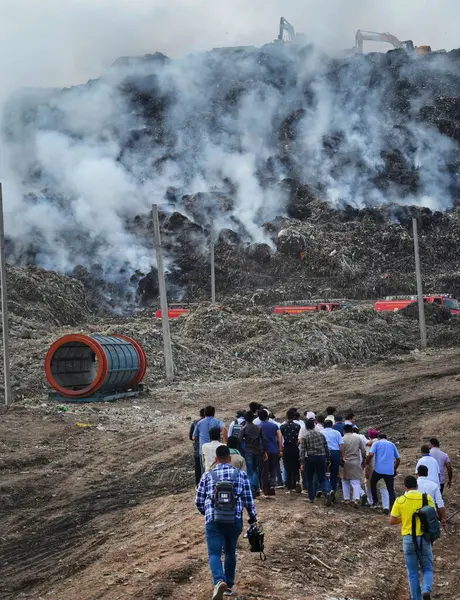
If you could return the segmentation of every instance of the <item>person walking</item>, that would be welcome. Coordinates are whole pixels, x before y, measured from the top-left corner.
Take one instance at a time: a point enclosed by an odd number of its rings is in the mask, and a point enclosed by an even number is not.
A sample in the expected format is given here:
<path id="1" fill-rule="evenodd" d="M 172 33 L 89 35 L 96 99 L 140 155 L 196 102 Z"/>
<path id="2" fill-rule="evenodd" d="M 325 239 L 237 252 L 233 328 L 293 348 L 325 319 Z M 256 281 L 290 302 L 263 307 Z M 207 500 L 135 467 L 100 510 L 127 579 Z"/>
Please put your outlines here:
<path id="1" fill-rule="evenodd" d="M 299 471 L 299 445 L 298 440 L 301 429 L 299 424 L 295 423 L 294 420 L 296 413 L 294 409 L 288 409 L 286 417 L 286 421 L 282 423 L 280 429 L 283 439 L 283 460 L 286 473 L 286 485 L 288 493 L 292 493 L 296 491 L 298 473 Z"/>
<path id="2" fill-rule="evenodd" d="M 430 447 L 427 445 L 423 445 L 421 448 L 422 457 L 418 460 L 415 471 L 416 474 L 419 466 L 423 465 L 427 466 L 428 470 L 428 478 L 439 485 L 440 485 L 440 467 L 438 462 L 435 457 L 430 455 Z"/>
<path id="3" fill-rule="evenodd" d="M 374 500 L 372 495 L 371 484 L 372 477 L 375 467 L 375 456 L 373 456 L 368 463 L 366 460 L 365 473 L 365 489 L 368 501 L 372 507 L 374 504 Z M 384 515 L 390 515 L 390 497 L 385 483 L 383 479 L 381 479 L 377 484 L 377 492 L 380 493 L 382 507 Z M 377 442 L 380 432 L 376 429 L 368 429 L 368 435 L 371 445 L 370 447 L 366 447 L 370 453 L 373 444 Z M 378 498 L 376 503 L 378 504 Z"/>
<path id="4" fill-rule="evenodd" d="M 440 470 L 439 481 L 440 479 L 440 488 L 441 494 L 443 494 L 445 485 L 445 472 L 447 468 L 448 479 L 447 483 L 447 487 L 450 488 L 452 484 L 453 473 L 452 466 L 450 459 L 447 453 L 443 452 L 440 448 L 440 441 L 436 438 L 430 438 L 430 456 L 434 457 L 438 463 Z"/>
<path id="5" fill-rule="evenodd" d="M 344 426 L 343 417 L 340 415 L 339 415 L 335 417 L 335 422 L 333 426 L 333 429 L 339 431 L 339 432 L 343 437 L 344 433 Z"/>
<path id="6" fill-rule="evenodd" d="M 325 417 L 322 415 L 317 415 L 316 420 L 315 429 L 318 431 L 322 432 L 324 429 Z"/>
<path id="7" fill-rule="evenodd" d="M 431 595 L 433 583 L 433 562 L 432 545 L 424 539 L 422 542 L 422 529 L 419 517 L 415 519 L 415 544 L 412 533 L 413 515 L 423 507 L 423 495 L 417 488 L 417 479 L 412 475 L 406 477 L 404 481 L 405 491 L 404 495 L 396 499 L 393 505 L 389 521 L 393 525 L 401 525 L 401 532 L 403 540 L 403 548 L 410 589 L 411 600 L 431 600 Z M 427 501 L 429 506 L 435 507 L 433 499 L 428 494 Z M 419 565 L 422 572 L 422 586 L 420 586 L 419 575 Z"/>
<path id="8" fill-rule="evenodd" d="M 301 466 L 301 470 L 305 471 L 309 500 L 312 504 L 315 500 L 316 492 L 314 482 L 315 475 L 317 476 L 319 488 L 326 497 L 326 504 L 330 506 L 331 500 L 326 483 L 326 467 L 330 459 L 330 454 L 328 445 L 326 439 L 323 434 L 315 429 L 315 420 L 309 419 L 306 423 L 306 434 L 301 439 L 300 452 Z"/>
<path id="9" fill-rule="evenodd" d="M 221 430 L 217 427 L 211 429 L 209 433 L 210 437 L 210 442 L 203 444 L 202 449 L 202 463 L 204 467 L 204 471 L 207 472 L 211 469 L 213 464 L 216 460 L 216 448 L 223 444 L 220 440 L 221 434 Z"/>
<path id="10" fill-rule="evenodd" d="M 190 427 L 189 434 L 189 438 L 193 443 L 194 465 L 195 477 L 195 481 L 197 487 L 201 478 L 202 472 L 202 468 L 200 454 L 200 448 L 198 439 L 194 439 L 193 435 L 197 424 L 205 415 L 205 410 L 203 407 L 200 411 L 200 418 L 192 422 Z"/>
<path id="11" fill-rule="evenodd" d="M 353 494 L 353 501 L 357 507 L 360 502 L 364 505 L 367 503 L 367 496 L 362 489 L 361 482 L 363 478 L 362 458 L 366 456 L 366 448 L 362 438 L 357 434 L 353 432 L 353 424 L 346 424 L 344 428 L 343 445 L 344 443 L 344 462 L 342 482 L 343 497 L 345 502 L 351 501 L 351 489 Z"/>
<path id="12" fill-rule="evenodd" d="M 193 439 L 199 441 L 200 457 L 202 457 L 202 445 L 211 441 L 210 434 L 211 429 L 216 428 L 220 429 L 223 443 L 227 443 L 228 435 L 227 429 L 222 421 L 215 418 L 215 408 L 212 406 L 208 406 L 204 408 L 205 413 L 205 417 L 198 422 L 193 433 Z M 204 466 L 202 463 L 202 472 L 204 472 Z"/>
<path id="13" fill-rule="evenodd" d="M 217 467 L 203 476 L 198 487 L 195 503 L 200 513 L 205 516 L 205 528 L 209 559 L 209 563 L 214 583 L 213 600 L 223 600 L 223 596 L 232 596 L 236 570 L 236 550 L 238 539 L 241 534 L 243 526 L 243 506 L 247 510 L 249 517 L 249 523 L 257 523 L 257 516 L 248 476 L 243 471 L 236 469 L 230 464 L 231 458 L 230 451 L 227 446 L 221 445 L 216 450 Z M 222 482 L 226 482 L 226 491 L 222 490 Z M 223 497 L 221 505 L 219 493 L 219 486 Z M 224 552 L 224 567 L 222 563 L 222 552 Z"/>
<path id="14" fill-rule="evenodd" d="M 227 443 L 227 447 L 230 449 L 231 461 L 232 466 L 241 470 L 247 473 L 247 467 L 246 462 L 244 458 L 238 448 L 239 444 L 238 438 L 234 436 L 229 436 Z"/>
<path id="15" fill-rule="evenodd" d="M 254 419 L 254 415 L 251 411 L 245 412 L 245 423 L 239 435 L 239 441 L 245 443 L 245 458 L 247 466 L 247 473 L 252 487 L 253 495 L 257 498 L 260 494 L 260 483 L 259 478 L 261 466 L 260 467 L 261 460 L 268 460 L 267 451 L 267 440 L 264 433 L 260 427 L 253 424 Z"/>
<path id="16" fill-rule="evenodd" d="M 336 407 L 330 406 L 326 408 L 326 415 L 325 420 L 330 420 L 333 426 L 335 423 L 335 417 Z"/>
<path id="17" fill-rule="evenodd" d="M 338 481 L 338 476 L 341 463 L 344 463 L 344 444 L 342 436 L 337 430 L 333 429 L 333 424 L 330 419 L 326 418 L 324 425 L 324 429 L 321 433 L 325 438 L 329 449 L 330 457 L 330 474 L 329 485 L 331 502 L 335 502 L 336 493 Z"/>
<path id="18" fill-rule="evenodd" d="M 430 495 L 436 506 L 441 524 L 444 528 L 446 525 L 446 514 L 444 502 L 439 486 L 428 478 L 428 468 L 424 465 L 419 465 L 417 472 L 417 483 L 418 491 Z"/>
<path id="19" fill-rule="evenodd" d="M 262 461 L 261 466 L 261 478 L 264 497 L 275 496 L 275 491 L 277 475 L 277 464 L 279 464 L 279 457 L 282 453 L 282 437 L 281 432 L 277 424 L 269 420 L 269 412 L 262 408 L 258 413 L 260 421 L 260 426 L 267 440 L 267 460 Z"/>
<path id="20" fill-rule="evenodd" d="M 233 436 L 238 437 L 239 434 L 245 421 L 244 422 L 244 417 L 245 411 L 243 410 L 238 410 L 236 414 L 236 418 L 232 421 L 228 429 L 228 437 Z"/>
<path id="21" fill-rule="evenodd" d="M 390 510 L 396 498 L 394 486 L 394 478 L 400 463 L 400 455 L 395 445 L 387 439 L 386 434 L 380 433 L 377 440 L 372 446 L 366 460 L 366 465 L 370 465 L 374 458 L 374 470 L 371 477 L 371 481 L 372 507 L 378 507 L 377 485 L 380 480 L 384 480 L 388 491 L 390 502 Z"/>

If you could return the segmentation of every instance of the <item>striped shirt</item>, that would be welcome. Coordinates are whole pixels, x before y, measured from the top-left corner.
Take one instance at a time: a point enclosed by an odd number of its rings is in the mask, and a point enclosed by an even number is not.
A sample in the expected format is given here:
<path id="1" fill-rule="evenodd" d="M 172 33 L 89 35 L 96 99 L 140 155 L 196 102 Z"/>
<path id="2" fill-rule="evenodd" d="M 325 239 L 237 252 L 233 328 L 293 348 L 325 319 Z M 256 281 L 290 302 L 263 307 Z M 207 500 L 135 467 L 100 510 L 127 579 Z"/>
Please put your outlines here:
<path id="1" fill-rule="evenodd" d="M 232 465 L 228 464 L 218 464 L 214 470 L 218 472 L 218 479 L 224 481 L 230 481 L 233 471 L 238 470 L 238 479 L 235 487 L 235 491 L 237 498 L 237 502 L 235 514 L 236 519 L 242 519 L 243 515 L 243 506 L 246 508 L 250 517 L 257 520 L 256 510 L 249 480 L 247 474 L 242 471 L 233 468 Z M 214 493 L 214 483 L 211 474 L 208 472 L 202 476 L 197 492 L 195 503 L 200 513 L 205 516 L 205 522 L 210 524 L 214 519 L 214 509 L 212 505 Z"/>

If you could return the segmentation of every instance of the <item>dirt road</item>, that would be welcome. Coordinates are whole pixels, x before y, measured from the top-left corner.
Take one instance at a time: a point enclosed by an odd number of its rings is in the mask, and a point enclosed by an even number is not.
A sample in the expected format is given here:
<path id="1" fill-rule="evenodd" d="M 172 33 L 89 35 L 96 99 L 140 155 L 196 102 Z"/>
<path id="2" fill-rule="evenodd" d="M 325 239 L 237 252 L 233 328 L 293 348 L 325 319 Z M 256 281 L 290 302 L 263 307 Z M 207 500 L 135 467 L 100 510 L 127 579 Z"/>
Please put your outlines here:
<path id="1" fill-rule="evenodd" d="M 264 401 L 280 416 L 289 406 L 321 410 L 330 404 L 355 411 L 360 425 L 383 427 L 403 451 L 399 489 L 404 475 L 413 471 L 420 443 L 433 435 L 440 438 L 458 473 L 460 466 L 458 436 L 460 421 L 460 353 L 450 352 L 370 368 L 317 371 L 272 380 L 252 379 L 211 384 L 185 384 L 155 389 L 149 397 L 129 402 L 96 406 L 71 406 L 68 412 L 59 412 L 52 403 L 17 405 L 2 413 L 0 428 L 0 597 L 4 600 L 27 598 L 61 600 L 177 600 L 189 597 L 204 599 L 210 597 L 211 584 L 204 543 L 202 519 L 193 508 L 194 498 L 191 447 L 187 437 L 190 420 L 204 404 L 213 404 L 228 423 L 236 410 L 253 400 Z M 248 551 L 245 539 L 240 542 L 237 591 L 241 600 L 327 600 L 401 600 L 409 598 L 398 529 L 390 527 L 383 516 L 339 504 L 329 509 L 320 502 L 309 506 L 303 496 L 289 497 L 281 492 L 274 501 L 258 500 L 258 511 L 266 531 L 268 560 L 265 564 Z M 435 600 L 457 600 L 460 596 L 460 515 L 436 545 Z M 460 507 L 460 491 L 455 477 L 453 489 L 447 492 L 448 514 Z"/>

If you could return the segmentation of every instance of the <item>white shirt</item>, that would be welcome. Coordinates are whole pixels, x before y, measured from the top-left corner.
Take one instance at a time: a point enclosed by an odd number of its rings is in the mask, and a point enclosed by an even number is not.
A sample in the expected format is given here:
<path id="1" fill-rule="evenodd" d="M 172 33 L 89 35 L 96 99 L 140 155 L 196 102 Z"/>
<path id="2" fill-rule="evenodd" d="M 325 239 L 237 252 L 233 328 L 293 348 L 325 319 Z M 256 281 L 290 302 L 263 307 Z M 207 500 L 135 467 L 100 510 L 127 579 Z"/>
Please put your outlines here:
<path id="1" fill-rule="evenodd" d="M 327 415 L 325 418 L 325 420 L 330 420 L 334 425 L 335 423 L 335 419 L 334 415 Z"/>
<path id="2" fill-rule="evenodd" d="M 307 430 L 306 427 L 305 422 L 302 420 L 294 420 L 294 423 L 300 425 L 299 439 L 304 438 L 306 435 Z"/>
<path id="3" fill-rule="evenodd" d="M 322 432 L 324 430 L 324 426 L 320 423 L 317 423 L 315 426 L 315 430 Z"/>
<path id="4" fill-rule="evenodd" d="M 435 458 L 428 455 L 424 455 L 417 463 L 415 472 L 417 473 L 418 467 L 421 465 L 425 465 L 428 469 L 428 478 L 439 486 L 440 478 L 440 468 L 438 463 Z"/>
<path id="5" fill-rule="evenodd" d="M 223 444 L 219 441 L 211 441 L 211 442 L 203 444 L 202 449 L 202 453 L 205 471 L 208 472 L 216 459 L 216 448 Z"/>
<path id="6" fill-rule="evenodd" d="M 254 418 L 253 424 L 259 426 L 260 426 L 262 422 L 258 416 L 255 420 Z M 269 418 L 268 421 L 276 424 L 279 430 L 280 427 L 280 424 L 273 419 Z"/>
<path id="7" fill-rule="evenodd" d="M 419 476 L 417 480 L 418 485 L 418 489 L 421 493 L 425 493 L 431 496 L 435 503 L 438 509 L 444 507 L 444 502 L 440 490 L 439 485 L 432 481 L 427 477 L 421 477 Z"/>

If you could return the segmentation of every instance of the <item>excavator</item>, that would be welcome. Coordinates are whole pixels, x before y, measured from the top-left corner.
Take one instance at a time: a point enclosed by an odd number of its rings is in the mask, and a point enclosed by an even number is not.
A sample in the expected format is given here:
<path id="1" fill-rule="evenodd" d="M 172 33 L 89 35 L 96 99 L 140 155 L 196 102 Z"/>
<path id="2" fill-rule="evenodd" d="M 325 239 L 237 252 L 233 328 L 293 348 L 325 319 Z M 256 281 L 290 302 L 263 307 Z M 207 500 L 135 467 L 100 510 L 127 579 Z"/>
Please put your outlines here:
<path id="1" fill-rule="evenodd" d="M 307 43 L 307 38 L 305 34 L 296 33 L 296 32 L 293 26 L 288 20 L 281 16 L 280 20 L 279 33 L 278 37 L 275 41 L 275 43 L 290 43 L 306 45 Z"/>
<path id="2" fill-rule="evenodd" d="M 409 53 L 414 53 L 418 55 L 424 55 L 432 52 L 431 47 L 432 46 L 426 45 L 415 47 L 412 40 L 401 41 L 395 36 L 389 33 L 382 33 L 358 30 L 355 39 L 355 47 L 350 51 L 345 51 L 349 54 L 363 54 L 363 49 L 364 41 L 372 41 L 389 43 L 396 49 L 402 49 Z"/>

